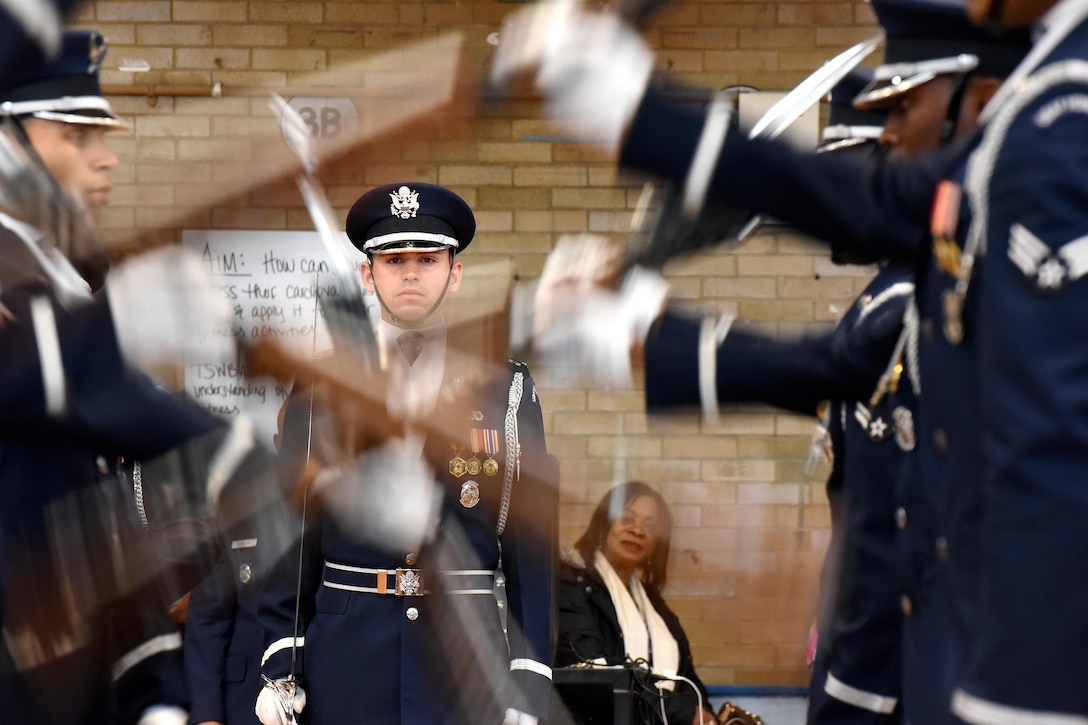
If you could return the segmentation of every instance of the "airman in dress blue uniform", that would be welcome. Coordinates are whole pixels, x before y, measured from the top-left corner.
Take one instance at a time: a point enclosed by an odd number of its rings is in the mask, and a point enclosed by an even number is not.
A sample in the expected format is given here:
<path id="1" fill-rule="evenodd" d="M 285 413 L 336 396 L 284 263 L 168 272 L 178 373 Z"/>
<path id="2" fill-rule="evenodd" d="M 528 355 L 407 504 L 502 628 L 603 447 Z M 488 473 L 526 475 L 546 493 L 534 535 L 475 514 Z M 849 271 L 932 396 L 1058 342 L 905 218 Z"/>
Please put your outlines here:
<path id="1" fill-rule="evenodd" d="M 302 523 L 286 494 L 270 483 L 277 479 L 277 470 L 270 466 L 239 476 L 221 492 L 216 503 L 218 530 L 213 538 L 218 544 L 218 556 L 210 572 L 191 592 L 185 630 L 184 659 L 185 675 L 190 691 L 190 722 L 232 725 L 254 725 L 258 722 L 253 709 L 254 694 L 262 687 L 260 664 L 264 643 L 264 631 L 258 620 L 260 586 L 279 557 L 289 548 L 294 551 Z M 261 466 L 263 462 L 255 461 L 251 465 Z"/>
<path id="2" fill-rule="evenodd" d="M 913 290 L 910 271 L 904 266 L 884 265 L 831 333 L 781 341 L 744 331 L 735 323 L 717 346 L 716 391 L 710 394 L 690 389 L 687 394 L 727 402 L 746 400 L 767 401 L 802 414 L 814 414 L 820 401 L 825 401 L 820 450 L 831 448 L 832 470 L 826 484 L 832 519 L 832 537 L 822 573 L 817 646 L 810 687 L 807 723 L 897 723 L 901 716 L 901 644 L 900 581 L 896 564 L 895 487 L 902 458 L 914 445 L 904 430 L 897 435 L 896 418 L 908 428 L 912 413 L 897 389 L 872 400 L 900 338 L 904 310 Z M 695 324 L 681 322 L 667 313 L 645 345 L 647 403 L 651 412 L 664 402 L 696 402 L 678 399 L 672 380 L 689 377 L 698 338 Z M 886 114 L 854 109 L 854 97 L 872 80 L 872 70 L 858 68 L 832 89 L 830 114 L 821 149 L 823 153 L 870 155 L 876 151 Z"/>
<path id="3" fill-rule="evenodd" d="M 419 549 L 380 536 L 377 522 L 362 524 L 342 505 L 326 503 L 323 512 L 309 520 L 300 587 L 297 551 L 273 577 L 262 600 L 261 615 L 268 645 L 263 657 L 265 676 L 282 681 L 293 675 L 306 692 L 305 718 L 313 725 L 336 723 L 531 722 L 547 717 L 551 669 L 556 481 L 541 478 L 551 468 L 545 444 L 540 405 L 529 370 L 514 360 L 483 376 L 484 384 L 466 401 L 449 403 L 444 392 L 479 373 L 453 353 L 455 329 L 445 323 L 446 296 L 459 288 L 462 268 L 458 256 L 472 240 L 476 224 L 469 206 L 450 190 L 427 183 L 411 182 L 381 186 L 363 195 L 351 209 L 345 226 L 349 239 L 368 256 L 362 268 L 364 283 L 377 295 L 383 312 L 377 335 L 390 352 L 385 405 L 400 420 L 451 420 L 442 441 L 402 430 L 405 455 L 430 462 L 427 478 L 437 482 L 436 497 L 405 491 L 406 481 L 394 480 L 389 499 L 378 505 L 382 518 L 395 524 L 433 509 L 438 529 Z M 329 407 L 297 392 L 288 400 L 281 454 L 287 471 L 301 470 L 309 450 L 322 452 L 345 425 L 323 426 Z M 507 632 L 505 636 L 493 588 L 496 569 L 504 572 Z M 316 452 L 310 461 L 331 462 Z"/>
<path id="4" fill-rule="evenodd" d="M 181 637 L 159 628 L 167 614 L 157 591 L 139 587 L 151 573 L 141 551 L 125 547 L 144 532 L 129 525 L 136 517 L 131 496 L 115 473 L 122 455 L 151 456 L 223 427 L 218 420 L 172 396 L 132 369 L 136 362 L 123 354 L 114 302 L 91 297 L 91 287 L 52 233 L 73 228 L 44 219 L 51 228 L 37 228 L 20 216 L 29 207 L 15 202 L 0 215 L 0 333 L 3 337 L 4 397 L 0 426 L 0 542 L 3 558 L 3 623 L 6 632 L 2 671 L 6 722 L 134 723 L 161 705 L 183 719 L 184 689 L 179 677 L 158 678 L 147 669 L 177 655 Z M 124 127 L 98 89 L 98 69 L 107 47 L 102 36 L 89 30 L 64 33 L 56 61 L 43 61 L 44 51 L 25 58 L 5 75 L 0 107 L 7 144 L 23 138 L 43 160 L 44 170 L 19 176 L 23 183 L 47 178 L 80 200 L 89 215 L 108 200 L 109 174 L 118 161 L 101 138 L 106 129 Z M 9 201 L 25 199 L 26 188 L 10 190 Z M 57 211 L 80 215 L 75 204 Z"/>

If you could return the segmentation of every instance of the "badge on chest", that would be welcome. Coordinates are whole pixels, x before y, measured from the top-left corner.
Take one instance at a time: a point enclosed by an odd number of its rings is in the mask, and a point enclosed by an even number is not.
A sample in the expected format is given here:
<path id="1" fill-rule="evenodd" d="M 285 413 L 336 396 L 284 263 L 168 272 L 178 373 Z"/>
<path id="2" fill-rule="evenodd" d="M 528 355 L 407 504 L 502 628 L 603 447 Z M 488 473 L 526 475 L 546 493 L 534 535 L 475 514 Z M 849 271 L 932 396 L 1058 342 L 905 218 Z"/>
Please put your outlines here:
<path id="1" fill-rule="evenodd" d="M 491 477 L 498 474 L 500 467 L 496 458 L 499 453 L 499 430 L 480 427 L 470 427 L 465 446 L 453 445 L 453 455 L 449 462 L 449 473 L 457 479 L 466 476 L 477 477 L 483 475 Z M 459 500 L 464 507 L 471 508 L 480 503 L 480 484 L 475 480 L 469 480 L 461 485 Z M 479 424 L 483 421 L 484 417 L 481 411 L 472 411 L 470 418 L 471 422 Z"/>

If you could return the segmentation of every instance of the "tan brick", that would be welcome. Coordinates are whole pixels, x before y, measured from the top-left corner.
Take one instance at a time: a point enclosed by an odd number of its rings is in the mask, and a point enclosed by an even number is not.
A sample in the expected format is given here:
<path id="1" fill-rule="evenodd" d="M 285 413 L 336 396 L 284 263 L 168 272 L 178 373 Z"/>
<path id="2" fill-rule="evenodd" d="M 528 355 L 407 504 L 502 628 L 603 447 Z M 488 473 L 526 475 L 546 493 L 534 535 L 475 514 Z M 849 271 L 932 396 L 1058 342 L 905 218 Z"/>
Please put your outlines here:
<path id="1" fill-rule="evenodd" d="M 504 186 L 481 186 L 478 190 L 478 203 L 480 207 L 526 210 L 547 210 L 550 206 L 551 199 L 549 190 L 537 188 L 515 188 Z"/>
<path id="2" fill-rule="evenodd" d="M 702 50 L 673 48 L 664 52 L 661 61 L 666 72 L 677 72 L 696 73 L 702 71 L 704 67 L 704 54 Z"/>
<path id="3" fill-rule="evenodd" d="M 141 183 L 205 183 L 211 180 L 211 174 L 210 165 L 203 163 L 182 163 L 154 164 L 141 162 L 137 168 L 136 176 Z"/>
<path id="4" fill-rule="evenodd" d="M 811 26 L 848 25 L 852 23 L 854 18 L 854 9 L 851 3 L 834 3 L 822 2 L 820 3 L 781 3 L 776 6 L 778 23 L 783 26 L 798 25 Z"/>
<path id="5" fill-rule="evenodd" d="M 730 277 L 718 278 L 712 277 L 703 280 L 702 289 L 703 296 L 709 298 L 720 298 L 735 299 L 739 297 L 765 299 L 775 299 L 778 295 L 775 280 L 770 278 L 742 278 Z"/>
<path id="6" fill-rule="evenodd" d="M 853 281 L 849 278 L 783 278 L 781 284 L 781 291 L 780 296 L 784 298 L 851 299 L 854 293 Z"/>
<path id="7" fill-rule="evenodd" d="M 806 321 L 813 319 L 813 309 L 811 301 L 777 301 L 755 300 L 740 300 L 738 304 L 738 315 L 745 319 Z"/>
<path id="8" fill-rule="evenodd" d="M 584 187 L 586 183 L 586 176 L 585 169 L 577 167 L 533 164 L 517 166 L 513 170 L 513 182 L 515 186 L 545 186 L 549 187 L 564 186 Z"/>
<path id="9" fill-rule="evenodd" d="M 177 137 L 206 137 L 210 134 L 209 119 L 189 116 L 178 116 L 148 116 L 137 119 L 136 128 L 137 133 L 146 137 L 158 136 Z"/>
<path id="10" fill-rule="evenodd" d="M 439 183 L 447 186 L 460 184 L 471 185 L 497 185 L 510 184 L 512 180 L 512 174 L 510 168 L 485 166 L 455 166 L 442 167 L 439 174 Z"/>
<path id="11" fill-rule="evenodd" d="M 372 49 L 393 48 L 435 37 L 439 29 L 422 26 L 392 26 L 390 27 L 381 27 L 367 28 L 364 37 L 365 48 Z"/>
<path id="12" fill-rule="evenodd" d="M 491 163 L 519 163 L 532 164 L 547 163 L 551 161 L 552 153 L 552 145 L 547 143 L 522 142 L 490 143 L 477 143 L 480 161 Z"/>
<path id="13" fill-rule="evenodd" d="M 879 33 L 879 28 L 872 26 L 860 27 L 816 28 L 816 46 L 829 49 L 829 55 L 851 46 L 857 43 L 870 38 Z"/>
<path id="14" fill-rule="evenodd" d="M 573 208 L 622 210 L 622 216 L 629 221 L 631 214 L 626 208 L 625 197 L 621 189 L 606 188 L 573 189 L 553 188 L 552 198 L 554 206 L 558 208 Z M 582 203 L 577 203 L 580 198 Z"/>
<path id="15" fill-rule="evenodd" d="M 252 67 L 256 70 L 271 70 L 289 67 L 297 71 L 315 71 L 324 69 L 326 65 L 326 52 L 322 50 L 298 49 L 254 49 L 252 53 Z"/>
<path id="16" fill-rule="evenodd" d="M 674 26 L 690 26 L 699 24 L 699 5 L 695 3 L 674 3 L 663 7 L 652 21 L 655 26 L 666 28 Z"/>
<path id="17" fill-rule="evenodd" d="M 661 441 L 653 437 L 618 436 L 607 436 L 599 435 L 587 439 L 587 454 L 591 457 L 612 457 L 619 456 L 632 459 L 639 458 L 661 458 Z"/>
<path id="18" fill-rule="evenodd" d="M 699 26 L 706 28 L 738 28 L 742 29 L 752 26 L 766 26 L 773 25 L 776 20 L 776 12 L 774 4 L 756 3 L 730 3 L 714 4 L 708 3 L 700 6 L 699 19 Z"/>
<path id="19" fill-rule="evenodd" d="M 399 23 L 410 24 L 416 24 L 420 21 L 405 20 L 397 3 L 383 3 L 325 2 L 324 22 L 328 24 L 354 24 L 367 26 L 374 25 L 383 25 Z M 419 10 L 420 6 L 413 4 L 408 7 L 413 7 Z"/>
<path id="20" fill-rule="evenodd" d="M 778 53 L 774 51 L 760 50 L 709 50 L 704 53 L 704 69 L 708 71 L 726 70 L 739 74 L 743 74 L 758 70 L 778 70 Z M 760 88 L 770 88 L 770 86 L 761 84 Z"/>
<path id="21" fill-rule="evenodd" d="M 430 26 L 455 25 L 470 25 L 474 19 L 473 15 L 474 3 L 444 3 L 436 2 L 424 4 L 424 23 Z"/>
<path id="22" fill-rule="evenodd" d="M 233 228 L 248 229 L 258 228 L 265 229 L 284 228 L 284 216 L 282 210 L 274 209 L 218 209 L 213 212 L 213 222 L 217 228 L 229 229 Z"/>
<path id="23" fill-rule="evenodd" d="M 323 21 L 323 7 L 324 3 L 305 0 L 293 1 L 277 0 L 273 1 L 263 0 L 249 3 L 249 20 L 256 22 L 319 23 Z"/>
<path id="24" fill-rule="evenodd" d="M 94 4 L 95 19 L 101 21 L 150 22 L 167 22 L 171 20 L 171 2 L 167 0 L 144 0 L 137 2 L 113 2 L 109 0 L 100 0 Z"/>
<path id="25" fill-rule="evenodd" d="M 285 25 L 262 25 L 250 23 L 242 25 L 234 25 L 222 24 L 214 26 L 212 33 L 215 45 L 219 46 L 238 47 L 244 45 L 250 48 L 265 47 L 277 47 L 287 45 L 288 29 Z"/>
<path id="26" fill-rule="evenodd" d="M 748 255 L 737 257 L 738 274 L 744 276 L 804 276 L 811 277 L 813 273 L 813 262 L 810 256 L 798 255 Z"/>
<path id="27" fill-rule="evenodd" d="M 195 67 L 199 69 L 226 70 L 244 70 L 249 68 L 249 50 L 237 48 L 178 48 L 174 53 L 174 65 L 180 69 L 186 69 L 186 67 Z"/>

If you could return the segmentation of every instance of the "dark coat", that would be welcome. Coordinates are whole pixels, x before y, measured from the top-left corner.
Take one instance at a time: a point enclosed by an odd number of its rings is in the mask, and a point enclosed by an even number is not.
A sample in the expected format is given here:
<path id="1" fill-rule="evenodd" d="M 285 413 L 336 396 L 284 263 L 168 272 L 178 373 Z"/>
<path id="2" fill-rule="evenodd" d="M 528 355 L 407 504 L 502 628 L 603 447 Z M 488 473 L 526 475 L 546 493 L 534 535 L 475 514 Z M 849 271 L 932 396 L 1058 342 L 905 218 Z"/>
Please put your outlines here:
<path id="1" fill-rule="evenodd" d="M 359 723 L 369 725 L 501 721 L 506 706 L 546 718 L 550 690 L 550 656 L 552 642 L 555 513 L 557 502 L 557 470 L 546 448 L 541 410 L 534 383 L 524 364 L 513 361 L 478 391 L 471 405 L 454 404 L 458 430 L 448 434 L 461 443 L 459 453 L 436 441 L 427 441 L 423 457 L 446 467 L 435 475 L 444 492 L 437 540 L 416 553 L 362 542 L 317 505 L 310 506 L 301 582 L 301 615 L 297 631 L 305 636 L 294 653 L 289 644 L 295 636 L 299 567 L 298 552 L 290 553 L 262 590 L 259 615 L 268 647 L 263 672 L 269 677 L 284 678 L 294 670 L 308 694 L 304 719 L 313 725 Z M 307 396 L 294 394 L 285 415 L 282 454 L 285 470 L 302 470 L 310 413 Z M 473 429 L 496 432 L 498 471 L 468 474 L 451 464 L 455 456 L 467 458 Z M 516 413 L 521 472 L 512 479 L 505 529 L 497 536 L 506 466 L 518 471 L 516 452 L 506 450 L 504 424 L 513 388 L 522 390 Z M 426 593 L 420 597 L 377 593 L 374 570 L 393 571 L 406 568 L 421 569 Z M 487 593 L 443 595 L 436 590 L 439 569 L 482 572 L 475 579 Z M 500 568 L 505 577 L 506 633 L 489 574 Z M 320 400 L 313 415 L 315 432 L 324 418 Z M 465 620 L 475 623 L 475 634 L 463 634 Z M 314 450 L 319 450 L 320 433 L 314 433 Z M 475 485 L 479 496 L 463 495 Z M 480 712 L 498 706 L 497 714 Z"/>
<path id="2" fill-rule="evenodd" d="M 250 461 L 243 475 L 236 475 L 218 496 L 217 509 L 218 530 L 213 538 L 219 543 L 218 559 L 211 571 L 192 591 L 185 634 L 184 667 L 191 694 L 190 723 L 213 721 L 233 725 L 258 725 L 253 705 L 261 688 L 260 661 L 264 646 L 264 633 L 257 619 L 259 591 L 271 567 L 286 550 L 297 552 L 301 523 L 297 512 L 277 486 L 276 460 L 270 454 L 267 458 Z"/>
<path id="3" fill-rule="evenodd" d="M 150 458 L 198 437 L 216 433 L 224 424 L 202 410 L 170 394 L 129 369 L 120 355 L 108 302 L 102 298 L 63 306 L 29 267 L 26 274 L 10 265 L 26 245 L 7 227 L 0 229 L 1 276 L 11 284 L 3 288 L 0 328 L 0 536 L 3 584 L 3 622 L 8 650 L 0 659 L 0 688 L 6 699 L 4 722 L 96 723 L 134 723 L 148 704 L 186 705 L 177 627 L 168 620 L 156 579 L 160 567 L 136 512 L 132 487 L 118 473 L 123 457 Z M 58 342 L 59 361 L 38 341 L 53 335 Z M 50 405 L 51 396 L 63 388 L 63 406 Z M 45 378 L 64 383 L 43 386 Z M 43 368 L 60 375 L 43 375 Z"/>
<path id="4" fill-rule="evenodd" d="M 906 451 L 913 448 L 908 380 L 903 376 L 896 392 L 885 394 L 875 406 L 869 400 L 889 364 L 901 333 L 904 310 L 913 291 L 910 270 L 902 265 L 887 265 L 878 273 L 832 331 L 785 340 L 732 328 L 716 350 L 716 388 L 719 402 L 759 401 L 811 415 L 819 400 L 831 400 L 827 429 L 837 448 L 826 491 L 832 508 L 832 538 L 822 575 L 819 644 L 810 687 L 809 723 L 887 724 L 899 721 L 894 712 L 901 694 L 902 650 L 901 580 L 896 522 L 897 488 Z M 649 409 L 699 403 L 699 323 L 669 312 L 646 343 L 646 395 Z"/>
<path id="5" fill-rule="evenodd" d="M 930 156 L 905 163 L 887 161 L 869 166 L 792 151 L 782 144 L 727 135 L 711 183 L 710 198 L 768 214 L 848 249 L 868 251 L 869 258 L 898 258 L 914 263 L 918 320 L 913 346 L 921 385 L 915 420 L 917 446 L 907 487 L 917 508 L 902 520 L 917 589 L 904 604 L 906 619 L 905 699 L 907 720 L 929 724 L 959 722 L 950 710 L 976 723 L 995 718 L 1041 720 L 1056 712 L 1074 719 L 1088 717 L 1088 694 L 1077 677 L 1088 668 L 1088 632 L 1078 583 L 1085 578 L 1058 563 L 1088 560 L 1088 508 L 1083 497 L 1088 398 L 1083 372 L 1088 366 L 1083 239 L 1088 238 L 1088 131 L 1083 106 L 1088 33 L 1083 4 L 1062 2 L 1068 24 L 1052 23 L 1056 35 L 1031 77 L 1008 87 L 1014 91 L 983 132 Z M 685 179 L 703 126 L 702 117 L 671 107 L 650 91 L 633 122 L 620 158 L 625 164 L 675 178 Z M 951 184 L 964 184 L 954 228 L 930 226 L 934 198 Z M 965 299 L 957 298 L 957 271 L 971 258 L 964 253 L 969 229 L 980 242 Z"/>
<path id="6" fill-rule="evenodd" d="M 575 565 L 570 561 L 562 561 L 559 572 L 558 609 L 558 639 L 555 663 L 557 667 L 565 667 L 603 657 L 609 666 L 623 664 L 626 659 L 621 627 L 609 591 L 596 571 Z M 655 609 L 665 622 L 679 648 L 680 659 L 678 674 L 691 680 L 699 690 L 704 708 L 710 710 L 708 693 L 695 671 L 689 641 L 678 619 L 655 589 L 647 587 L 647 594 Z M 611 696 L 602 690 L 573 688 L 560 691 L 573 719 L 579 723 L 611 723 Z M 694 718 L 700 698 L 687 683 L 678 682 L 673 693 L 664 695 L 668 722 L 686 725 Z M 637 706 L 639 723 L 660 723 L 658 689 L 650 685 L 644 692 Z"/>

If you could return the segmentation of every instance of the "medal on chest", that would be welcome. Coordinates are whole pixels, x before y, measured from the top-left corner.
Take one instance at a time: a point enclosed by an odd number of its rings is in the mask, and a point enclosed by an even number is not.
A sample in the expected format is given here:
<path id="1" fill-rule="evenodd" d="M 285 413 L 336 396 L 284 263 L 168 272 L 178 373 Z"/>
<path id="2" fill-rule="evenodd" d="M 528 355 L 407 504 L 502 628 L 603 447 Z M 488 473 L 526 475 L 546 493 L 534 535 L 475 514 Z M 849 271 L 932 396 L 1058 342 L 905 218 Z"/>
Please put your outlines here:
<path id="1" fill-rule="evenodd" d="M 497 474 L 499 467 L 495 457 L 498 452 L 498 431 L 494 429 L 472 428 L 470 432 L 470 446 L 472 453 L 472 461 L 476 463 L 476 472 L 470 471 L 475 476 L 482 470 L 485 475 L 492 476 Z M 486 457 L 482 464 L 478 461 L 478 456 L 482 451 Z"/>
<path id="2" fill-rule="evenodd" d="M 495 476 L 499 471 L 500 467 L 496 459 L 499 451 L 498 429 L 478 428 L 473 427 L 468 430 L 468 445 L 464 447 L 458 446 L 453 447 L 454 454 L 449 463 L 449 473 L 457 479 L 465 476 L 478 477 L 481 473 L 487 476 Z M 460 487 L 459 502 L 466 508 L 471 508 L 477 505 L 481 499 L 481 485 L 475 480 L 468 480 Z M 480 423 L 484 417 L 480 411 L 472 411 L 470 419 L 473 423 Z"/>
<path id="3" fill-rule="evenodd" d="M 931 231 L 934 259 L 937 269 L 955 279 L 956 283 L 953 288 L 942 291 L 940 297 L 944 336 L 950 344 L 960 344 L 964 335 L 963 322 L 963 311 L 967 285 L 973 266 L 973 258 L 962 253 L 956 239 L 962 196 L 962 187 L 956 182 L 944 179 L 937 187 L 931 212 Z"/>

